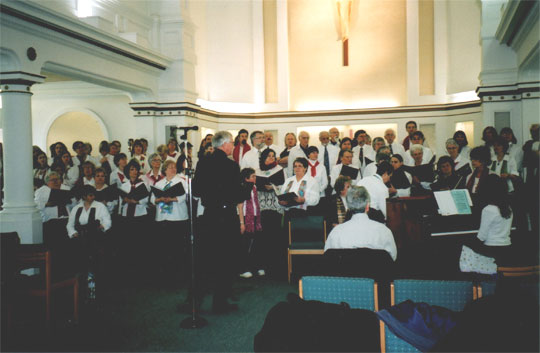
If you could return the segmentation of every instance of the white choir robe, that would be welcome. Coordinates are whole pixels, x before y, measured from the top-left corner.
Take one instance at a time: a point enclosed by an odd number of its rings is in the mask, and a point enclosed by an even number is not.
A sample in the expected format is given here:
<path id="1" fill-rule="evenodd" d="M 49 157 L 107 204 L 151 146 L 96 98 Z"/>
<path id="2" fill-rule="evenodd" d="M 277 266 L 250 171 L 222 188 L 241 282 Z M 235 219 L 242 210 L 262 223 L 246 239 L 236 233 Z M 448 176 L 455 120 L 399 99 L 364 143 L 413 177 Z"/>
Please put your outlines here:
<path id="1" fill-rule="evenodd" d="M 133 158 L 135 158 L 139 163 L 141 167 L 141 168 L 140 172 L 143 174 L 147 173 L 150 169 L 148 160 L 145 155 L 141 154 L 142 155 L 134 155 Z"/>
<path id="2" fill-rule="evenodd" d="M 293 165 L 295 160 L 300 157 L 305 158 L 307 161 L 308 157 L 304 152 L 300 146 L 301 145 L 297 145 L 292 148 L 291 148 L 288 159 L 287 174 L 288 175 L 293 176 L 294 172 L 293 169 Z"/>
<path id="3" fill-rule="evenodd" d="M 406 156 L 406 152 L 402 144 L 399 143 L 395 141 L 391 144 L 387 144 L 388 147 L 392 146 L 391 147 L 391 153 L 392 155 L 397 154 L 401 155 L 404 160 L 405 160 Z"/>
<path id="4" fill-rule="evenodd" d="M 171 213 L 163 212 L 160 206 L 160 203 L 155 202 L 156 198 L 154 194 L 152 193 L 150 198 L 150 202 L 156 205 L 156 213 L 155 220 L 159 222 L 160 221 L 182 221 L 188 219 L 188 209 L 186 201 L 186 194 L 176 197 L 177 201 L 171 202 L 172 210 L 171 208 Z M 156 183 L 153 187 L 163 190 L 166 185 L 171 181 L 170 187 L 171 187 L 179 183 L 181 183 L 185 191 L 187 191 L 187 185 L 186 178 L 180 174 L 177 174 L 169 181 L 165 178 Z"/>
<path id="5" fill-rule="evenodd" d="M 304 204 L 290 207 L 287 208 L 297 208 L 306 210 L 308 206 L 315 206 L 319 203 L 320 197 L 319 183 L 307 173 L 298 181 L 295 175 L 294 176 L 287 178 L 281 188 L 281 193 L 294 192 L 298 195 L 298 192 L 302 181 L 306 181 L 306 186 L 304 190 L 304 196 L 305 200 Z M 291 188 L 287 192 L 286 190 L 288 186 L 292 180 L 292 184 Z"/>
<path id="6" fill-rule="evenodd" d="M 128 180 L 124 173 L 117 168 L 116 170 L 111 173 L 110 180 L 110 185 L 115 185 L 115 183 L 118 188 L 120 188 L 125 181 Z"/>
<path id="7" fill-rule="evenodd" d="M 95 212 L 95 220 L 99 221 L 103 227 L 103 231 L 110 229 L 112 223 L 110 215 L 107 207 L 100 202 L 94 200 L 87 211 L 84 207 L 84 201 L 81 200 L 72 210 L 69 216 L 69 219 L 66 227 L 69 237 L 73 238 L 73 235 L 78 232 L 75 228 L 76 220 L 76 216 L 79 208 L 83 208 L 78 222 L 82 225 L 88 224 L 90 214 L 93 207 L 96 211 Z"/>
<path id="8" fill-rule="evenodd" d="M 68 218 L 70 211 L 77 202 L 75 198 L 72 198 L 70 204 L 66 205 L 68 215 L 59 217 L 58 208 L 57 206 L 51 207 L 46 206 L 50 196 L 51 190 L 47 185 L 43 185 L 43 186 L 36 190 L 34 194 L 34 200 L 39 211 L 41 215 L 43 223 L 44 223 L 52 219 Z M 62 190 L 70 190 L 70 188 L 62 184 L 60 188 Z"/>
<path id="9" fill-rule="evenodd" d="M 146 206 L 148 202 L 149 198 L 148 196 L 138 201 L 136 205 L 134 216 L 135 217 L 143 216 L 147 214 Z M 131 183 L 128 178 L 127 181 L 121 184 L 120 189 L 128 194 L 131 190 Z M 126 217 L 127 215 L 128 203 L 124 203 L 122 200 L 120 209 L 119 207 L 119 212 L 122 216 Z M 147 186 L 143 181 L 139 181 L 135 186 L 138 187 L 141 185 Z"/>
<path id="10" fill-rule="evenodd" d="M 357 146 L 353 148 L 352 153 L 353 151 L 353 156 L 352 163 L 355 167 L 359 169 L 362 175 L 364 174 L 365 169 L 369 162 L 365 160 L 368 159 L 374 162 L 375 162 L 375 152 L 371 146 L 369 145 L 364 145 L 362 146 Z M 361 164 L 360 160 L 360 152 L 362 148 L 363 150 L 363 160 Z"/>
<path id="11" fill-rule="evenodd" d="M 423 150 L 422 164 L 427 164 L 430 162 L 434 155 L 432 151 L 428 148 L 424 146 L 422 146 Z M 406 159 L 404 156 L 404 164 L 408 166 L 413 166 L 415 165 L 413 157 L 412 157 L 410 149 L 406 151 Z"/>
<path id="12" fill-rule="evenodd" d="M 260 155 L 262 152 L 262 150 L 257 150 L 256 148 L 252 147 L 249 151 L 244 154 L 241 160 L 240 167 L 241 170 L 245 168 L 251 168 L 255 170 L 256 170 L 260 167 L 259 162 Z"/>
<path id="13" fill-rule="evenodd" d="M 329 166 L 331 171 L 332 167 L 336 165 L 339 155 L 340 150 L 339 147 L 337 147 L 329 143 L 327 145 L 329 160 Z M 319 162 L 324 165 L 324 157 L 325 147 L 326 146 L 322 145 L 317 148 L 319 149 L 318 158 Z"/>
<path id="14" fill-rule="evenodd" d="M 63 180 L 63 184 L 64 184 L 70 189 L 74 186 L 77 181 L 79 177 L 79 169 L 76 165 L 69 167 L 65 173 L 64 172 Z"/>

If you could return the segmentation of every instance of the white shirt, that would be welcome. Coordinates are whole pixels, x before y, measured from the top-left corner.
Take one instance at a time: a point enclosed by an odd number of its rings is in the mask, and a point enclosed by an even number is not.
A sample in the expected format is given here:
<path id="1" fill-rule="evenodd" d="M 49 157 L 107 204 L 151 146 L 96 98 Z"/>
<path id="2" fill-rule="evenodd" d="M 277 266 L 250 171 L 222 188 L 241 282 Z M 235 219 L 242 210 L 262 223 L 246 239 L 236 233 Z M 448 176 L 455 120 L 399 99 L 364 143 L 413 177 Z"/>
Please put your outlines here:
<path id="1" fill-rule="evenodd" d="M 523 151 L 522 146 L 510 143 L 507 152 L 514 160 L 516 163 L 516 167 L 518 172 L 522 172 L 523 155 Z"/>
<path id="2" fill-rule="evenodd" d="M 70 189 L 74 186 L 77 181 L 79 177 L 79 169 L 78 167 L 74 165 L 74 166 L 68 168 L 63 177 L 63 184 L 64 184 Z"/>
<path id="3" fill-rule="evenodd" d="M 337 147 L 329 143 L 326 145 L 327 147 L 329 159 L 329 163 L 330 171 L 337 163 L 337 162 L 340 150 L 339 147 Z M 324 166 L 324 159 L 325 147 L 326 146 L 322 145 L 318 147 L 319 151 L 318 158 L 319 162 Z"/>
<path id="4" fill-rule="evenodd" d="M 300 146 L 301 145 L 296 145 L 290 150 L 288 158 L 287 175 L 293 176 L 294 172 L 293 171 L 293 166 L 294 162 L 297 158 L 302 157 L 308 159 L 308 158 Z"/>
<path id="5" fill-rule="evenodd" d="M 459 154 L 454 161 L 455 165 L 455 170 L 458 170 L 468 164 L 472 172 L 473 168 L 471 162 L 469 159 Z"/>
<path id="6" fill-rule="evenodd" d="M 174 155 L 170 156 L 172 155 L 167 154 L 167 156 L 166 160 L 171 160 L 175 162 L 177 161 L 181 154 L 179 153 L 181 152 L 175 152 Z"/>
<path id="7" fill-rule="evenodd" d="M 261 150 L 261 152 L 269 148 L 273 150 L 276 154 L 276 156 L 280 157 L 279 156 L 280 151 L 278 146 L 274 144 L 272 144 L 269 146 L 265 144 L 264 145 Z"/>
<path id="8" fill-rule="evenodd" d="M 241 160 L 240 165 L 240 169 L 249 168 L 251 168 L 255 170 L 259 169 L 260 165 L 259 164 L 260 154 L 262 153 L 263 149 L 259 151 L 254 147 L 244 154 Z"/>
<path id="9" fill-rule="evenodd" d="M 494 205 L 486 205 L 482 211 L 481 217 L 480 228 L 477 236 L 479 240 L 483 241 L 486 246 L 504 246 L 511 245 L 510 233 L 512 224 L 513 214 L 507 219 L 503 218 L 498 207 Z"/>
<path id="10" fill-rule="evenodd" d="M 363 178 L 374 175 L 376 174 L 378 165 L 374 162 L 372 162 L 365 167 L 362 177 Z"/>
<path id="11" fill-rule="evenodd" d="M 324 197 L 325 195 L 325 190 L 328 185 L 328 179 L 325 166 L 320 162 L 319 163 L 315 168 L 316 172 L 316 176 L 314 177 L 317 182 L 318 182 L 320 191 L 320 197 Z M 308 168 L 306 173 L 311 176 L 311 166 L 308 165 Z M 315 164 L 319 161 L 313 161 L 308 159 L 308 163 Z"/>
<path id="12" fill-rule="evenodd" d="M 375 162 L 375 152 L 371 146 L 369 145 L 364 144 L 363 146 L 359 146 L 359 145 L 353 148 L 352 153 L 353 151 L 353 157 L 352 164 L 359 168 L 361 167 L 362 174 L 367 164 L 366 159 L 367 158 L 374 162 Z M 361 164 L 360 160 L 360 151 L 363 150 L 363 159 Z"/>
<path id="13" fill-rule="evenodd" d="M 148 161 L 145 155 L 141 154 L 142 155 L 134 155 L 133 158 L 135 158 L 139 163 L 141 167 L 141 168 L 140 172 L 144 174 L 148 172 L 150 169 Z"/>
<path id="14" fill-rule="evenodd" d="M 86 155 L 85 159 L 84 159 L 83 163 L 87 161 L 92 162 L 96 168 L 101 166 L 100 160 L 96 157 L 94 157 L 90 155 Z M 81 162 L 77 156 L 73 156 L 72 159 L 74 166 L 78 167 L 81 163 Z"/>
<path id="15" fill-rule="evenodd" d="M 464 157 L 467 159 L 470 159 L 470 154 L 471 148 L 468 146 L 463 146 L 459 154 L 459 156 Z"/>
<path id="16" fill-rule="evenodd" d="M 499 176 L 501 175 L 501 170 L 505 160 L 507 164 L 507 170 L 508 174 L 519 176 L 519 174 L 515 160 L 509 155 L 506 153 L 501 161 L 497 161 L 496 157 L 494 158 L 490 167 L 489 166 L 490 174 L 495 174 Z M 507 182 L 508 188 L 508 192 L 514 192 L 513 182 L 508 177 Z M 492 170 L 493 166 L 495 166 L 495 170 Z"/>
<path id="17" fill-rule="evenodd" d="M 120 188 L 121 186 L 127 179 L 124 173 L 117 168 L 116 170 L 111 173 L 110 180 L 110 185 L 115 185 Z M 121 176 L 123 177 L 123 182 L 121 177 Z"/>
<path id="18" fill-rule="evenodd" d="M 95 214 L 95 220 L 99 221 L 104 228 L 103 230 L 106 231 L 111 228 L 111 220 L 109 212 L 106 206 L 99 202 L 95 201 L 94 200 L 87 211 L 84 207 L 84 201 L 81 200 L 80 203 L 75 206 L 70 213 L 68 222 L 66 227 L 69 236 L 72 237 L 77 231 L 75 228 L 76 220 L 76 216 L 79 209 L 82 208 L 81 214 L 79 218 L 79 222 L 82 226 L 88 224 L 90 213 L 92 208 L 96 209 Z"/>
<path id="19" fill-rule="evenodd" d="M 330 175 L 330 184 L 334 189 L 335 183 L 341 172 L 343 165 L 344 164 L 340 163 L 332 167 Z M 355 183 L 361 179 L 361 174 L 359 171 L 357 178 L 353 180 L 352 181 L 353 186 Z M 351 164 L 347 166 L 355 169 L 359 168 L 355 166 Z M 335 192 L 336 191 L 332 192 L 335 193 Z"/>
<path id="20" fill-rule="evenodd" d="M 146 205 L 148 202 L 149 197 L 148 196 L 138 201 L 136 205 L 134 216 L 135 217 L 143 216 L 147 214 Z M 127 179 L 119 188 L 128 194 L 131 190 L 131 182 Z M 128 203 L 122 202 L 121 208 L 119 210 L 122 216 L 126 217 L 127 215 Z M 134 186 L 138 187 L 143 184 L 146 188 L 146 185 L 142 180 Z"/>
<path id="21" fill-rule="evenodd" d="M 159 222 L 160 221 L 180 221 L 188 219 L 188 208 L 186 202 L 186 194 L 176 197 L 177 201 L 171 202 L 172 208 L 170 213 L 163 211 L 160 207 L 159 202 L 156 206 L 156 215 L 155 220 Z M 187 183 L 184 177 L 179 174 L 177 174 L 169 181 L 165 178 L 156 183 L 153 187 L 163 190 L 168 183 L 172 183 L 170 185 L 171 187 L 181 182 L 185 190 L 187 190 Z M 152 193 L 150 201 L 151 203 L 155 204 L 156 196 Z"/>
<path id="22" fill-rule="evenodd" d="M 422 164 L 426 164 L 430 162 L 434 155 L 432 151 L 428 148 L 424 146 L 422 146 L 423 150 Z M 414 159 L 411 154 L 411 150 L 410 149 L 406 151 L 406 159 L 404 156 L 404 164 L 408 166 L 414 166 L 415 164 Z"/>
<path id="23" fill-rule="evenodd" d="M 406 157 L 406 152 L 402 144 L 399 143 L 395 141 L 391 143 L 393 144 L 386 144 L 390 147 L 391 145 L 391 151 L 392 155 L 397 154 L 401 155 L 404 160 Z"/>
<path id="24" fill-rule="evenodd" d="M 36 190 L 34 196 L 35 196 L 34 200 L 38 209 L 39 209 L 43 222 L 46 222 L 52 219 L 66 218 L 69 216 L 70 210 L 73 206 L 76 201 L 73 197 L 71 204 L 66 205 L 68 215 L 66 216 L 59 217 L 58 212 L 58 206 L 54 206 L 52 207 L 46 206 L 50 196 L 51 190 L 47 185 L 43 185 L 43 186 Z M 70 190 L 67 186 L 62 184 L 60 188 L 62 190 Z"/>
<path id="25" fill-rule="evenodd" d="M 395 262 L 397 255 L 397 249 L 393 235 L 390 229 L 383 224 L 369 219 L 366 213 L 358 213 L 353 215 L 349 221 L 338 225 L 332 229 L 325 244 L 325 251 L 332 249 L 344 249 L 367 248 L 375 250 L 386 250 Z"/>
<path id="26" fill-rule="evenodd" d="M 281 188 L 281 193 L 291 192 L 295 192 L 299 197 L 299 189 L 302 182 L 306 180 L 306 185 L 304 189 L 305 193 L 304 194 L 305 202 L 304 204 L 291 207 L 289 208 L 296 208 L 305 209 L 309 206 L 314 206 L 318 204 L 320 199 L 320 194 L 319 185 L 316 180 L 307 173 L 299 182 L 294 175 L 286 179 L 284 183 Z M 292 182 L 291 188 L 286 192 L 288 185 Z"/>
<path id="27" fill-rule="evenodd" d="M 370 196 L 370 207 L 381 211 L 386 219 L 386 200 L 389 196 L 389 192 L 380 175 L 376 174 L 375 175 L 364 178 L 357 182 L 356 186 L 364 186 L 367 190 Z"/>

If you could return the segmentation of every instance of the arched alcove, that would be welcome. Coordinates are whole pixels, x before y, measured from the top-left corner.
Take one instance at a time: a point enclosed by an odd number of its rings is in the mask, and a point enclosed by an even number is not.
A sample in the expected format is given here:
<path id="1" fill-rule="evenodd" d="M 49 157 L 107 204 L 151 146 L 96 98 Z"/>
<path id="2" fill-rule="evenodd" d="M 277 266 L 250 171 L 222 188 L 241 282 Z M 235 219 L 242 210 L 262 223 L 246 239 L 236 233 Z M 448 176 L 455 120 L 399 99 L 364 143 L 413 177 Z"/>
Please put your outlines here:
<path id="1" fill-rule="evenodd" d="M 73 111 L 62 114 L 54 120 L 49 129 L 47 136 L 47 148 L 53 143 L 60 141 L 66 144 L 72 156 L 76 153 L 71 149 L 73 142 L 78 140 L 91 143 L 93 149 L 91 154 L 95 156 L 99 154 L 98 150 L 99 144 L 102 140 L 107 140 L 107 135 L 101 122 L 93 116 L 87 113 L 78 111 Z M 51 151 L 47 151 L 48 155 Z"/>

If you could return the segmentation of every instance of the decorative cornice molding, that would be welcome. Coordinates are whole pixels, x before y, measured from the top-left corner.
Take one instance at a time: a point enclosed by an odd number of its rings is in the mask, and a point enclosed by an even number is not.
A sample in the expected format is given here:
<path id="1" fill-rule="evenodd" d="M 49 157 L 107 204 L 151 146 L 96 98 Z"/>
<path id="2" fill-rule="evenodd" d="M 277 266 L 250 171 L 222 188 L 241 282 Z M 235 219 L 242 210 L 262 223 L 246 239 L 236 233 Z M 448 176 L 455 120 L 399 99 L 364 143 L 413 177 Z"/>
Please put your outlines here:
<path id="1" fill-rule="evenodd" d="M 534 93 L 540 92 L 540 82 L 524 82 L 516 84 L 504 85 L 482 86 L 477 88 L 476 92 L 483 102 L 510 101 L 515 101 L 525 99 L 533 98 L 537 95 Z"/>
<path id="2" fill-rule="evenodd" d="M 45 78 L 44 76 L 32 73 L 25 72 L 19 71 L 12 71 L 8 72 L 0 72 L 0 85 L 20 85 L 31 86 L 36 83 L 44 82 Z M 2 90 L 7 91 L 10 89 L 3 87 L 2 86 Z"/>
<path id="3" fill-rule="evenodd" d="M 521 28 L 526 21 L 527 17 L 534 16 L 533 11 L 534 7 L 538 12 L 538 5 L 537 1 L 519 0 L 509 0 L 506 4 L 498 27 L 495 36 L 501 43 L 512 47 L 513 42 Z"/>
<path id="4" fill-rule="evenodd" d="M 164 70 L 173 62 L 169 59 L 159 54 L 141 47 L 131 42 L 110 34 L 76 19 L 70 17 L 62 14 L 53 12 L 45 7 L 41 7 L 34 3 L 17 1 L 3 0 L 0 6 L 0 14 L 10 16 L 31 24 L 53 31 L 77 40 L 136 61 L 157 69 Z"/>

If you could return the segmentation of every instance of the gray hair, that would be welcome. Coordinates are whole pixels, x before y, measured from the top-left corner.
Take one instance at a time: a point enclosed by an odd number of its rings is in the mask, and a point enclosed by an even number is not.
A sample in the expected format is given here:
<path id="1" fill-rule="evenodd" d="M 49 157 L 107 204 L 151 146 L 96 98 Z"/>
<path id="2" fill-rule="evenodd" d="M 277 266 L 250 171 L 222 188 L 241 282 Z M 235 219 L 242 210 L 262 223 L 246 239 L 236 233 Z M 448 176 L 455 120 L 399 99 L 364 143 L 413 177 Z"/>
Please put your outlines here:
<path id="1" fill-rule="evenodd" d="M 225 143 L 230 142 L 233 140 L 232 134 L 227 131 L 218 131 L 212 138 L 212 145 L 214 148 L 218 148 L 225 144 Z"/>
<path id="2" fill-rule="evenodd" d="M 160 160 L 160 164 L 161 162 L 161 156 L 157 153 L 153 153 L 149 156 L 148 161 L 150 162 L 154 159 L 156 158 Z"/>
<path id="3" fill-rule="evenodd" d="M 459 149 L 459 146 L 457 142 L 452 138 L 450 138 L 446 140 L 446 142 L 445 146 L 448 147 L 449 145 L 453 145 L 458 147 Z"/>
<path id="4" fill-rule="evenodd" d="M 49 171 L 51 172 L 47 173 L 44 179 L 45 184 L 48 184 L 50 180 L 51 177 L 56 177 L 60 179 L 61 179 L 61 177 L 58 173 L 54 171 Z"/>
<path id="5" fill-rule="evenodd" d="M 418 144 L 415 144 L 410 147 L 411 154 L 416 151 L 419 150 L 421 150 L 423 153 L 423 146 Z"/>
<path id="6" fill-rule="evenodd" d="M 370 197 L 369 193 L 365 187 L 361 186 L 351 186 L 348 191 L 346 198 L 348 206 L 350 210 L 353 214 L 360 213 L 365 213 L 366 207 L 370 202 Z"/>
<path id="7" fill-rule="evenodd" d="M 375 137 L 372 141 L 372 147 L 374 148 L 376 143 L 378 142 L 382 142 L 385 143 L 385 140 L 381 137 Z"/>

